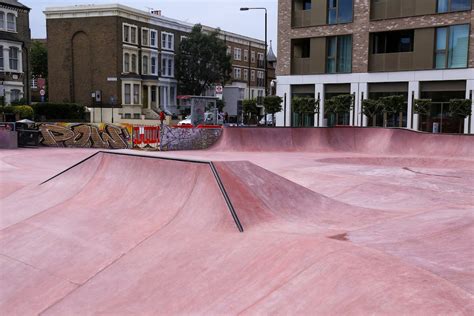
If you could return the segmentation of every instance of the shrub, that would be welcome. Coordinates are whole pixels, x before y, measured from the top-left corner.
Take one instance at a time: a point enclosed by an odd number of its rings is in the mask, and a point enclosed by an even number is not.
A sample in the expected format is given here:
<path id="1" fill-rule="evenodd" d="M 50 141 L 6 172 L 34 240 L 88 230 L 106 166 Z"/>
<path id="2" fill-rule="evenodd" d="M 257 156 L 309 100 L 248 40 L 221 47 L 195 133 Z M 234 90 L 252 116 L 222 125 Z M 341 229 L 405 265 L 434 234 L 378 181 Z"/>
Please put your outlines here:
<path id="1" fill-rule="evenodd" d="M 465 118 L 471 115 L 472 114 L 471 105 L 472 101 L 469 99 L 451 99 L 450 102 L 450 116 L 455 117 Z"/>
<path id="2" fill-rule="evenodd" d="M 432 101 L 431 99 L 415 99 L 414 102 L 414 112 L 420 115 L 428 115 L 430 114 Z"/>
<path id="3" fill-rule="evenodd" d="M 84 106 L 82 105 L 70 103 L 38 103 L 33 106 L 35 116 L 37 120 L 83 120 L 86 111 Z"/>
<path id="4" fill-rule="evenodd" d="M 20 105 L 16 106 L 13 106 L 13 113 L 18 115 L 20 119 L 33 119 L 34 115 L 34 111 L 32 107 L 27 105 Z"/>

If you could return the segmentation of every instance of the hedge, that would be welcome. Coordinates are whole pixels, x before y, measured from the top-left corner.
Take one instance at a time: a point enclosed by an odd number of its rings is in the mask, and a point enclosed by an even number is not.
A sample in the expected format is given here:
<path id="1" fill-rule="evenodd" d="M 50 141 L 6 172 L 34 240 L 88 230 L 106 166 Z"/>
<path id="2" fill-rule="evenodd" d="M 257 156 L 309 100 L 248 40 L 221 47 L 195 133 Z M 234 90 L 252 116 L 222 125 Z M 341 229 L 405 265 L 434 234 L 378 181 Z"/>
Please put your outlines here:
<path id="1" fill-rule="evenodd" d="M 13 114 L 18 115 L 20 119 L 33 119 L 34 113 L 33 109 L 31 106 L 25 105 L 17 105 L 13 106 L 1 106 L 0 109 L 0 113 Z"/>
<path id="2" fill-rule="evenodd" d="M 86 111 L 84 106 L 82 105 L 71 103 L 37 103 L 32 106 L 35 113 L 35 119 L 38 120 L 83 120 Z"/>

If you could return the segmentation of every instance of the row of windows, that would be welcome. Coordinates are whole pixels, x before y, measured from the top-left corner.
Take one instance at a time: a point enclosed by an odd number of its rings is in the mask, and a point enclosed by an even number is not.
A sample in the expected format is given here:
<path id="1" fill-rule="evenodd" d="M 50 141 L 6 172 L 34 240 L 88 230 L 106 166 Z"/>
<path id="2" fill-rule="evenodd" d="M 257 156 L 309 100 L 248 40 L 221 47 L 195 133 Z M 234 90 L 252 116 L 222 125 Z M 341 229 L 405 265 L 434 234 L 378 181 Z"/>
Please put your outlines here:
<path id="1" fill-rule="evenodd" d="M 11 71 L 19 71 L 20 69 L 19 53 L 19 49 L 16 47 L 10 47 L 8 50 L 8 69 Z M 0 70 L 5 70 L 5 64 L 4 47 L 0 46 Z"/>
<path id="2" fill-rule="evenodd" d="M 159 59 L 157 54 L 153 54 L 149 55 L 142 55 L 141 62 L 141 75 L 153 75 L 157 76 L 159 71 L 159 66 L 158 61 Z M 124 52 L 123 73 L 139 73 L 139 58 L 137 53 Z M 170 54 L 161 54 L 161 76 L 166 77 L 174 77 L 174 56 Z"/>
<path id="3" fill-rule="evenodd" d="M 156 48 L 158 48 L 158 31 L 156 30 L 145 28 L 141 28 L 141 45 Z M 123 24 L 123 42 L 130 44 L 138 45 L 138 27 L 134 25 Z M 174 33 L 161 32 L 161 48 L 168 50 L 174 50 Z"/>
<path id="4" fill-rule="evenodd" d="M 251 62 L 254 63 L 256 62 L 256 55 L 259 62 L 264 60 L 264 54 L 262 53 L 257 53 L 257 56 L 255 51 L 251 51 L 250 58 L 251 58 Z M 240 48 L 234 48 L 234 52 L 233 57 L 234 60 L 241 61 L 242 59 L 242 49 Z M 243 61 L 247 62 L 249 58 L 249 51 L 245 48 L 243 51 Z M 227 55 L 231 55 L 232 51 L 232 47 L 228 45 L 227 51 Z"/>
<path id="5" fill-rule="evenodd" d="M 243 78 L 242 75 L 242 69 L 238 67 L 234 67 L 233 75 L 234 79 L 239 80 L 237 79 L 242 79 L 245 81 L 249 80 L 248 79 L 248 73 L 249 73 L 248 69 L 243 68 Z M 255 81 L 255 76 L 257 73 L 257 78 L 262 79 L 264 78 L 264 73 L 263 71 L 259 71 L 251 70 L 250 75 L 251 73 L 251 81 Z"/>
<path id="6" fill-rule="evenodd" d="M 11 32 L 16 32 L 16 15 L 13 13 L 5 13 L 4 11 L 0 11 L 0 30 L 5 30 Z"/>
<path id="7" fill-rule="evenodd" d="M 143 105 L 142 94 L 142 88 L 141 84 L 135 83 L 123 83 L 123 103 L 127 105 Z M 176 105 L 176 86 L 159 86 L 160 105 Z M 149 100 L 152 104 L 157 102 L 157 86 L 149 86 L 151 99 Z"/>

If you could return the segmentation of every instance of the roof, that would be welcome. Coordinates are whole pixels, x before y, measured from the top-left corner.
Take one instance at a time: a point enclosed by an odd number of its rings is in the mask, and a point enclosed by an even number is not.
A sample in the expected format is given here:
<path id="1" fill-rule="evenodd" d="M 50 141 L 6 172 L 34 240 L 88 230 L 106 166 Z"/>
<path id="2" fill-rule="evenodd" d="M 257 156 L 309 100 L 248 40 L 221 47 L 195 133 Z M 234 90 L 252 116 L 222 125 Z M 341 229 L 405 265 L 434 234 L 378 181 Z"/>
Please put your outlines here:
<path id="1" fill-rule="evenodd" d="M 270 62 L 276 62 L 277 60 L 277 58 L 273 51 L 272 46 L 272 41 L 270 41 L 270 45 L 267 55 L 267 61 Z"/>
<path id="2" fill-rule="evenodd" d="M 3 5 L 11 6 L 23 9 L 30 10 L 30 8 L 15 0 L 2 0 L 1 2 L 0 0 L 0 4 Z"/>

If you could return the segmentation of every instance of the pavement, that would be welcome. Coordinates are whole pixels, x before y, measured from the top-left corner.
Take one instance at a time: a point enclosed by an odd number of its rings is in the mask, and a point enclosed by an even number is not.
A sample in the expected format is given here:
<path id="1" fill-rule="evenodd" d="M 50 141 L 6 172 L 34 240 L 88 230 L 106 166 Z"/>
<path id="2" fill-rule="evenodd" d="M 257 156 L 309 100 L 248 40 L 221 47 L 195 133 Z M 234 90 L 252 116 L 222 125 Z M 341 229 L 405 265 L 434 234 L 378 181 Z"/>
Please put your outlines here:
<path id="1" fill-rule="evenodd" d="M 227 128 L 216 145 L 208 150 L 158 153 L 131 150 L 101 151 L 94 149 L 45 148 L 0 151 L 0 311 L 6 315 L 140 315 L 239 314 L 398 315 L 402 314 L 473 315 L 474 309 L 474 136 L 434 135 L 396 129 L 354 128 L 313 129 Z"/>

